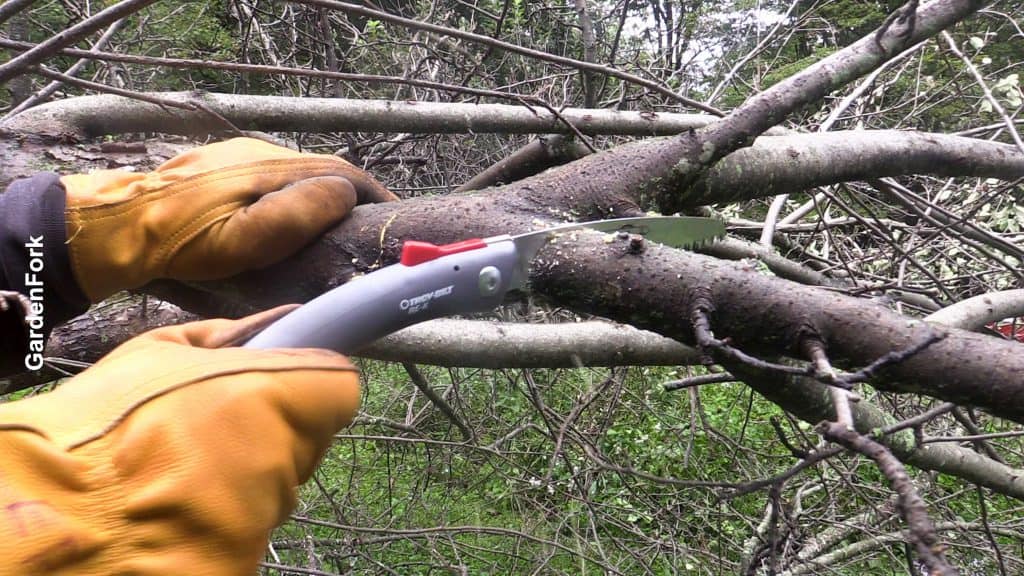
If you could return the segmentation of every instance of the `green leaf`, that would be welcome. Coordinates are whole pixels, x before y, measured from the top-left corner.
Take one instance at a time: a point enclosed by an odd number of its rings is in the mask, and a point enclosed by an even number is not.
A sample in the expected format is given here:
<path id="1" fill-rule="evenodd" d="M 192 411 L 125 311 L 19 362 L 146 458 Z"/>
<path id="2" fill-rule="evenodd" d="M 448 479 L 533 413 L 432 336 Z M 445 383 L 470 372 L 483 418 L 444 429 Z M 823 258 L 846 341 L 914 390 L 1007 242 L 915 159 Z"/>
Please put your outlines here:
<path id="1" fill-rule="evenodd" d="M 999 91 L 1001 92 L 1016 87 L 1017 81 L 1016 74 L 1011 74 L 999 80 L 993 87 L 995 91 Z"/>
<path id="2" fill-rule="evenodd" d="M 984 47 L 985 41 L 981 38 L 976 36 L 972 36 L 969 40 L 971 46 L 977 50 L 979 50 Z"/>

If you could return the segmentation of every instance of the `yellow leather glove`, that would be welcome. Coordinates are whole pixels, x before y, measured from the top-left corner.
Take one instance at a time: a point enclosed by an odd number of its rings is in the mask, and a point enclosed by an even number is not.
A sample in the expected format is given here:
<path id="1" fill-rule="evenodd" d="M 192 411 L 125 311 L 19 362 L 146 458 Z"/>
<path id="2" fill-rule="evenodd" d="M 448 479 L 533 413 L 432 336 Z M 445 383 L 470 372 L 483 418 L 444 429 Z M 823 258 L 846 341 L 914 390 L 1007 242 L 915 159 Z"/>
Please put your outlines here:
<path id="1" fill-rule="evenodd" d="M 112 170 L 61 177 L 67 192 L 67 234 L 72 267 L 82 290 L 94 303 L 119 290 L 138 287 L 155 278 L 202 280 L 222 278 L 275 263 L 298 250 L 348 214 L 356 203 L 392 201 L 398 198 L 365 172 L 334 156 L 301 153 L 255 139 L 238 138 L 197 148 L 173 158 L 148 174 Z"/>
<path id="2" fill-rule="evenodd" d="M 213 320 L 154 330 L 125 343 L 89 369 L 49 393 L 0 406 L 0 575 L 66 574 L 203 575 L 252 575 L 265 551 L 269 530 L 284 520 L 295 504 L 297 486 L 307 480 L 337 431 L 351 421 L 359 400 L 358 373 L 344 357 L 330 351 L 309 349 L 255 350 L 219 347 L 245 338 L 292 308 L 282 307 L 237 321 Z"/>

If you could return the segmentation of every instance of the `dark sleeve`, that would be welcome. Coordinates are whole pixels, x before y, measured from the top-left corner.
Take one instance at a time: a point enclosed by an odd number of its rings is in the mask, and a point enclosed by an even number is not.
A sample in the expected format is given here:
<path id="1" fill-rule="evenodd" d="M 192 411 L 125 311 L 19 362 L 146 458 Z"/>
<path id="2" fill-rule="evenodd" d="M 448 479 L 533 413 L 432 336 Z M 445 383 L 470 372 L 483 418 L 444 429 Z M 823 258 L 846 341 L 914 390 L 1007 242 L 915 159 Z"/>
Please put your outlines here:
<path id="1" fill-rule="evenodd" d="M 65 210 L 65 191 L 56 173 L 42 173 L 29 178 L 14 181 L 0 197 L 0 290 L 15 291 L 27 296 L 31 303 L 32 317 L 24 318 L 19 306 L 9 306 L 7 312 L 0 312 L 0 376 L 35 368 L 34 364 L 42 359 L 42 343 L 54 327 L 86 310 L 89 304 L 74 278 L 66 245 Z"/>

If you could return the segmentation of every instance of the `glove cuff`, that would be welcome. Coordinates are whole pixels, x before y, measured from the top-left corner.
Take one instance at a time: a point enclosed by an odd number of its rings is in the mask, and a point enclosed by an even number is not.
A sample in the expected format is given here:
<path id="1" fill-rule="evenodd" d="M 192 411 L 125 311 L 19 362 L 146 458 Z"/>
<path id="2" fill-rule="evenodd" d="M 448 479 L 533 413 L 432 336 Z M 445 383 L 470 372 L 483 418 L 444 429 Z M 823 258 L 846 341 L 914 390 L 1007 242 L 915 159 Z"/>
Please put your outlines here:
<path id="1" fill-rule="evenodd" d="M 75 279 L 68 252 L 65 219 L 65 190 L 56 173 L 41 173 L 29 178 L 14 181 L 0 197 L 0 287 L 17 291 L 27 296 L 42 307 L 42 324 L 33 328 L 45 335 L 54 327 L 85 311 L 89 305 L 88 299 Z"/>

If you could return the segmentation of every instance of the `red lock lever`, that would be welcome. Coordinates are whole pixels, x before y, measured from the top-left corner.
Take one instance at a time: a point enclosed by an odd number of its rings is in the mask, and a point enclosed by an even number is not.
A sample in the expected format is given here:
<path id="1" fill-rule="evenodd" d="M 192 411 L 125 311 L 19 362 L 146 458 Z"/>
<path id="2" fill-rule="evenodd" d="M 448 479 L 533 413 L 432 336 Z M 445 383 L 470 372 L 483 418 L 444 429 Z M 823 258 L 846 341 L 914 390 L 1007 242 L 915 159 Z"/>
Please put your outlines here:
<path id="1" fill-rule="evenodd" d="M 441 257 L 486 247 L 487 243 L 481 239 L 470 239 L 441 246 L 426 242 L 410 240 L 404 242 L 401 255 L 400 264 L 407 266 L 415 266 Z"/>

